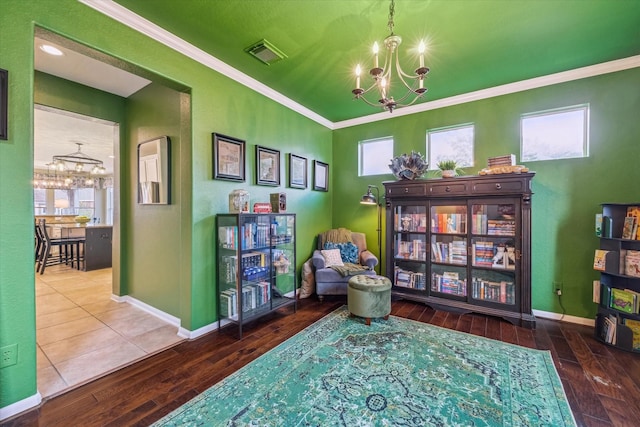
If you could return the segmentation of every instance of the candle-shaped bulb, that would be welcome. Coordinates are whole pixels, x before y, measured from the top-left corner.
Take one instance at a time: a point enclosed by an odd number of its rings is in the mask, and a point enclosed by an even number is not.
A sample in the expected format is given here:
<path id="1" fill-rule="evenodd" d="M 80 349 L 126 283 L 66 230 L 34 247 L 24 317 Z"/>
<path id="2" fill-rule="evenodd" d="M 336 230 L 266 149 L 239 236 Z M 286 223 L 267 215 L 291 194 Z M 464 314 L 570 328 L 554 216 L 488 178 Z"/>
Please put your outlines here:
<path id="1" fill-rule="evenodd" d="M 361 68 L 359 64 L 356 67 L 355 74 L 356 72 L 356 89 L 360 88 L 360 82 Z"/>
<path id="2" fill-rule="evenodd" d="M 374 58 L 374 68 L 378 68 L 379 67 L 378 58 L 379 47 L 377 42 L 374 42 L 373 48 Z"/>
<path id="3" fill-rule="evenodd" d="M 419 55 L 420 66 L 421 68 L 424 67 L 424 59 L 425 45 L 423 41 L 420 41 L 419 48 L 418 48 L 420 57 Z"/>

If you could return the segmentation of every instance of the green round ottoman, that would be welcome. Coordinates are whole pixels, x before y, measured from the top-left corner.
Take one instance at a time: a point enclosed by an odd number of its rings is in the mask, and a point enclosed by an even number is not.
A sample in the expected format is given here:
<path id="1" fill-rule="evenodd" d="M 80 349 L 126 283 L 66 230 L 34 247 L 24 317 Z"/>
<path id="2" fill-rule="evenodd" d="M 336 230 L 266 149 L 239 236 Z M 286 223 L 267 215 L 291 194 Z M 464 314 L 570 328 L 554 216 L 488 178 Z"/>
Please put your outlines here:
<path id="1" fill-rule="evenodd" d="M 348 309 L 352 316 L 357 316 L 365 318 L 366 325 L 370 325 L 372 318 L 377 318 L 381 317 L 387 320 L 391 310 L 391 283 L 389 279 L 383 276 L 371 275 L 357 275 L 349 279 L 347 293 Z"/>

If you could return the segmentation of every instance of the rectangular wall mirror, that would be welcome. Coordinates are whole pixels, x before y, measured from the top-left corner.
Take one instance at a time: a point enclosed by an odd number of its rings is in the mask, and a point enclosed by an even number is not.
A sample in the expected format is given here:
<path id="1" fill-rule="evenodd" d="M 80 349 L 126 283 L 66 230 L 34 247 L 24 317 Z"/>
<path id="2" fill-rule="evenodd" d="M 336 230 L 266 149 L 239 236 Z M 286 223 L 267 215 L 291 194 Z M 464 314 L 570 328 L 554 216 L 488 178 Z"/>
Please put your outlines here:
<path id="1" fill-rule="evenodd" d="M 147 141 L 138 144 L 138 204 L 170 204 L 170 140 L 168 136 L 163 136 Z"/>

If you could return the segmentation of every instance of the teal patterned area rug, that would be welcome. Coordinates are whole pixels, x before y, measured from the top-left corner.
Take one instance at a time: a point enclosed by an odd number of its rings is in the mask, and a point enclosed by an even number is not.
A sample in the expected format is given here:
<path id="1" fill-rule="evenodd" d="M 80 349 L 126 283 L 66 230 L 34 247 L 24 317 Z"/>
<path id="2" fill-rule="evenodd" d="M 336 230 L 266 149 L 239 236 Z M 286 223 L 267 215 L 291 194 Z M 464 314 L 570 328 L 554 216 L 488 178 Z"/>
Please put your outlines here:
<path id="1" fill-rule="evenodd" d="M 346 307 L 342 307 L 268 352 L 158 421 L 155 426 L 450 426 L 575 426 L 575 422 L 549 352 L 530 349 L 392 316 L 387 320 L 373 320 L 371 326 L 366 326 L 362 319 L 350 318 Z"/>

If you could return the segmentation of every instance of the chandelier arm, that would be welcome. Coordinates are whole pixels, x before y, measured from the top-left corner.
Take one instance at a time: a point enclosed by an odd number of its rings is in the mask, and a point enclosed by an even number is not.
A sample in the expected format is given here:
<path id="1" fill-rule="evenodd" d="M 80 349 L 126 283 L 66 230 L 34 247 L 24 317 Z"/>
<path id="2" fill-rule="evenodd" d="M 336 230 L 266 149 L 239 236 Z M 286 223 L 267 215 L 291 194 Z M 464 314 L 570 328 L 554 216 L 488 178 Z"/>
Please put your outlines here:
<path id="1" fill-rule="evenodd" d="M 373 107 L 383 107 L 384 109 L 384 105 L 382 105 L 379 101 L 375 102 L 372 102 L 363 96 L 361 96 L 355 99 L 361 99 L 366 104 Z"/>
<path id="2" fill-rule="evenodd" d="M 399 78 L 402 82 L 406 89 L 407 89 L 413 93 L 414 93 L 414 89 L 411 87 L 414 86 L 409 84 L 405 81 L 404 77 L 412 78 L 412 76 L 405 74 L 401 68 L 399 61 L 399 57 L 397 55 L 396 58 L 396 65 L 395 63 L 397 73 L 398 73 Z"/>

